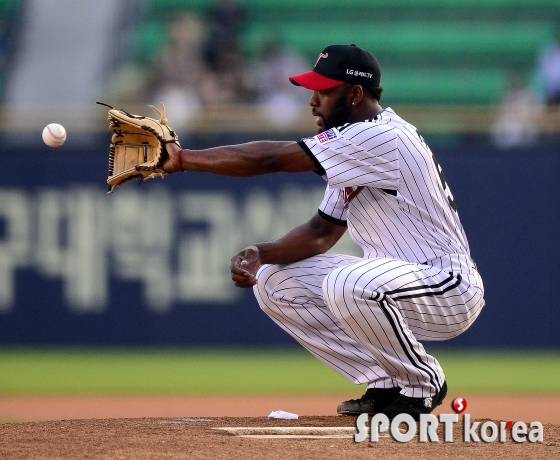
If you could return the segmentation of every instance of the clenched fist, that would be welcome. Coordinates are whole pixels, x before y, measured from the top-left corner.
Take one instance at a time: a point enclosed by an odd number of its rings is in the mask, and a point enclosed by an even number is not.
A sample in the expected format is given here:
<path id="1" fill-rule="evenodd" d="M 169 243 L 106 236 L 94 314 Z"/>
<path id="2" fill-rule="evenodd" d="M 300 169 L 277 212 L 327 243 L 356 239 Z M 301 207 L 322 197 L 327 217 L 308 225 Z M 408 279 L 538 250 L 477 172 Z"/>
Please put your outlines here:
<path id="1" fill-rule="evenodd" d="M 261 262 L 258 248 L 255 246 L 250 246 L 239 252 L 239 253 L 232 257 L 230 267 L 231 277 L 237 287 L 245 288 L 254 286 L 258 281 L 254 275 L 261 264 Z"/>

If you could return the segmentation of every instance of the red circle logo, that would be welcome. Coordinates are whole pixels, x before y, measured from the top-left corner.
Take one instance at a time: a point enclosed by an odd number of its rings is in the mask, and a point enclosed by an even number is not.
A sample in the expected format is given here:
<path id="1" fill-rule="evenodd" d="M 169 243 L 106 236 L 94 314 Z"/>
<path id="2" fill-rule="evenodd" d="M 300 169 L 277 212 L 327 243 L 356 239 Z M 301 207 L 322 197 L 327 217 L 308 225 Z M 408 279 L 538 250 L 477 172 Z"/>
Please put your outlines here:
<path id="1" fill-rule="evenodd" d="M 461 397 L 458 397 L 453 400 L 451 405 L 453 410 L 458 414 L 464 412 L 467 406 L 467 400 Z"/>

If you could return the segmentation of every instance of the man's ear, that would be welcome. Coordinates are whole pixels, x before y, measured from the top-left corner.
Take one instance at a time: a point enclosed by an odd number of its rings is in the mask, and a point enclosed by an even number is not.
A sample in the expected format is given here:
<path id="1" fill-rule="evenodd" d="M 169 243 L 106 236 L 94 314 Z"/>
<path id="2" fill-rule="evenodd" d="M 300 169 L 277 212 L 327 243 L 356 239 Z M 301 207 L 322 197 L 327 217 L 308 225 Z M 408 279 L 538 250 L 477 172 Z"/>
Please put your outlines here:
<path id="1" fill-rule="evenodd" d="M 353 106 L 358 105 L 363 98 L 364 97 L 364 93 L 363 89 L 361 85 L 355 85 L 352 87 L 351 94 L 351 103 Z"/>

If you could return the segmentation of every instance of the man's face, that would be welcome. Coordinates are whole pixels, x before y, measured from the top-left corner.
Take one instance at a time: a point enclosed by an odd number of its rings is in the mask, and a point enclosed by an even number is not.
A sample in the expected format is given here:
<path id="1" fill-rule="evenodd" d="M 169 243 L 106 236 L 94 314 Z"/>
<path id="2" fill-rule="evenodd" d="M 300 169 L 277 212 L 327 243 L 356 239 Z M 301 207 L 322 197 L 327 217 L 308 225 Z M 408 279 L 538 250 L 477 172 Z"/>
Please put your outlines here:
<path id="1" fill-rule="evenodd" d="M 348 93 L 349 85 L 345 84 L 340 86 L 326 90 L 314 91 L 310 101 L 312 108 L 312 113 L 316 118 L 316 122 L 319 127 L 319 133 L 331 128 L 341 126 L 349 121 L 352 111 L 352 107 L 348 97 Z"/>

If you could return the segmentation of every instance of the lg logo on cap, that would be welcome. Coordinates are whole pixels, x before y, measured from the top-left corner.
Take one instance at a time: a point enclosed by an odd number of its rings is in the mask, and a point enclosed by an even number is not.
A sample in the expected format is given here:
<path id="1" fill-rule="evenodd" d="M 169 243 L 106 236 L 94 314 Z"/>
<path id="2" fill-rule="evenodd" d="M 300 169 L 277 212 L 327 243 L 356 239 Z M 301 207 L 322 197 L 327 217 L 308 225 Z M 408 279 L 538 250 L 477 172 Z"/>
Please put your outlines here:
<path id="1" fill-rule="evenodd" d="M 360 71 L 351 69 L 347 69 L 345 74 L 352 75 L 359 77 L 372 78 L 373 76 L 371 73 L 365 72 Z"/>

